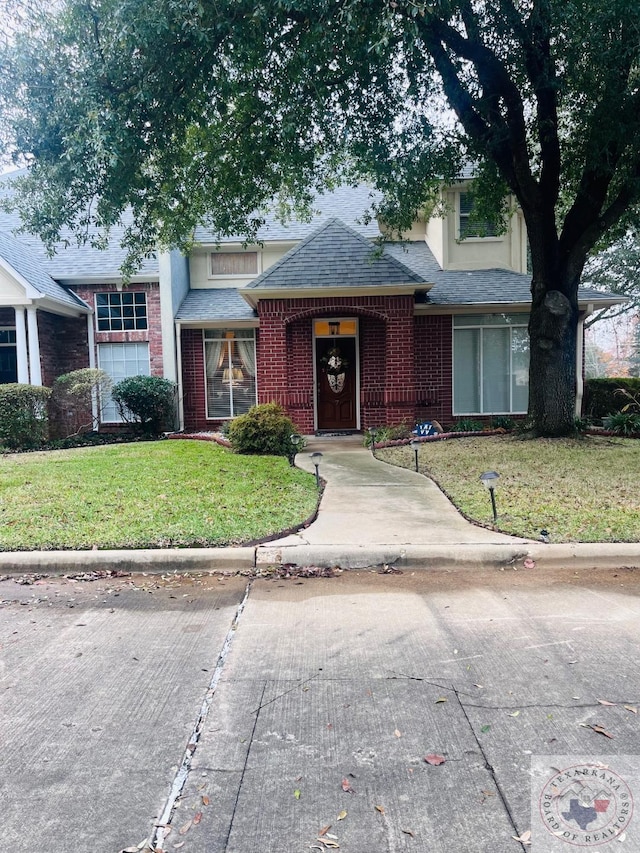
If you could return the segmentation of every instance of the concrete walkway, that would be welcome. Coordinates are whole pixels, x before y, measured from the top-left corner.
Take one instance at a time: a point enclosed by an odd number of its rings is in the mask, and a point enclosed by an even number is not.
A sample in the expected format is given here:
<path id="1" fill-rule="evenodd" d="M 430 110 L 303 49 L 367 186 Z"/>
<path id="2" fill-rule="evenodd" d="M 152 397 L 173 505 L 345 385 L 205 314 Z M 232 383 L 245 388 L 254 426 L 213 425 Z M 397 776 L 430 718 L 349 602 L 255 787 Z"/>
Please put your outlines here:
<path id="1" fill-rule="evenodd" d="M 640 543 L 546 544 L 502 534 L 467 522 L 427 476 L 383 463 L 364 448 L 361 436 L 308 438 L 305 450 L 297 456 L 296 465 L 313 473 L 310 454 L 319 450 L 323 455 L 319 473 L 326 483 L 317 518 L 310 526 L 284 538 L 255 547 L 59 552 L 24 552 L 0 553 L 0 572 L 62 573 L 98 570 L 116 570 L 137 572 L 204 571 L 250 571 L 276 565 L 311 567 L 429 569 L 530 567 L 537 566 L 574 568 L 640 566 Z"/>

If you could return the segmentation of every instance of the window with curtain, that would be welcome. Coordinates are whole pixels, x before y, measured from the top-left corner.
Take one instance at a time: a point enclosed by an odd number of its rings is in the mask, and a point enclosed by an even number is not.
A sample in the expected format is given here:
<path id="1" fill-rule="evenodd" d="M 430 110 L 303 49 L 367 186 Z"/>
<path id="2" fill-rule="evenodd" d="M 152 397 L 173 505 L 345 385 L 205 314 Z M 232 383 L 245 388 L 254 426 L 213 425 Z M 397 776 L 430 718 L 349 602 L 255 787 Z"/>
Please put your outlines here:
<path id="1" fill-rule="evenodd" d="M 455 415 L 526 413 L 528 404 L 529 376 L 529 345 L 527 329 L 528 315 L 522 314 L 477 315 L 455 316 L 453 322 L 453 406 Z"/>
<path id="2" fill-rule="evenodd" d="M 204 330 L 204 336 L 207 418 L 212 419 L 228 419 L 244 413 L 257 402 L 255 347 L 255 334 L 253 330 Z"/>

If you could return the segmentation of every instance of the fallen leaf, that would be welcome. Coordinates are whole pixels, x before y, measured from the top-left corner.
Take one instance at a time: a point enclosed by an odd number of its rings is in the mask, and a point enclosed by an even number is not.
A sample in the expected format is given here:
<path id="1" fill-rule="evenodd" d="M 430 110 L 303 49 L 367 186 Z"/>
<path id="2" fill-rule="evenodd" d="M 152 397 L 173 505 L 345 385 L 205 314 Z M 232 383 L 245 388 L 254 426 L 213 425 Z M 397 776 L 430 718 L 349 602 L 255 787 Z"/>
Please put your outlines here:
<path id="1" fill-rule="evenodd" d="M 379 812 L 379 813 L 383 815 L 385 814 L 385 810 L 383 806 L 379 805 L 375 805 L 375 810 Z"/>
<path id="2" fill-rule="evenodd" d="M 184 835 L 189 831 L 191 827 L 193 822 L 191 818 L 187 822 L 180 827 L 179 832 L 180 835 Z"/>
<path id="3" fill-rule="evenodd" d="M 443 697 L 441 696 L 436 699 L 434 704 L 444 703 L 448 701 L 447 697 Z"/>
<path id="4" fill-rule="evenodd" d="M 319 838 L 320 837 L 324 836 L 328 832 L 331 827 L 331 825 L 327 825 L 321 829 L 318 833 Z"/>
<path id="5" fill-rule="evenodd" d="M 537 566 L 535 560 L 528 558 L 524 560 L 523 564 L 524 568 L 529 569 L 533 569 Z"/>
<path id="6" fill-rule="evenodd" d="M 338 820 L 344 820 L 347 816 L 348 812 L 345 810 L 343 810 L 338 814 L 337 819 Z"/>
<path id="7" fill-rule="evenodd" d="M 297 790 L 294 790 L 294 796 L 296 800 L 299 800 L 301 796 L 301 792 L 299 789 L 295 789 Z"/>
<path id="8" fill-rule="evenodd" d="M 193 820 L 193 825 L 197 825 L 201 822 L 202 818 L 202 812 L 198 812 L 194 815 Z"/>
<path id="9" fill-rule="evenodd" d="M 599 733 L 603 735 L 608 738 L 613 739 L 614 736 L 607 731 L 600 725 L 596 725 L 581 723 L 580 725 L 583 727 L 592 729 L 594 732 Z"/>
<path id="10" fill-rule="evenodd" d="M 618 704 L 602 699 L 598 699 L 597 702 L 602 705 L 607 706 L 615 706 Z"/>
<path id="11" fill-rule="evenodd" d="M 531 831 L 527 830 L 519 836 L 512 836 L 513 839 L 522 843 L 523 844 L 527 845 L 531 844 L 530 837 L 531 839 Z"/>
<path id="12" fill-rule="evenodd" d="M 474 686 L 479 689 L 482 689 L 483 687 L 483 685 L 478 683 L 474 683 L 473 687 Z"/>
<path id="13" fill-rule="evenodd" d="M 520 712 L 521 711 L 517 710 L 511 713 L 508 713 L 508 716 L 515 717 L 519 716 Z"/>
<path id="14" fill-rule="evenodd" d="M 403 735 L 402 734 L 397 728 L 394 731 L 394 733 L 395 737 L 399 738 Z"/>
<path id="15" fill-rule="evenodd" d="M 411 836 L 409 837 L 415 838 L 415 837 L 414 833 L 410 830 L 405 829 L 401 829 L 401 832 L 405 834 Z"/>
<path id="16" fill-rule="evenodd" d="M 442 756 L 437 754 L 429 754 L 424 757 L 424 761 L 429 764 L 434 766 L 438 766 L 445 763 L 446 759 Z"/>
<path id="17" fill-rule="evenodd" d="M 173 846 L 174 849 L 178 849 L 184 846 L 185 842 L 186 841 L 182 841 L 175 843 Z"/>
<path id="18" fill-rule="evenodd" d="M 202 795 L 202 803 L 204 806 L 208 806 L 210 804 L 210 800 L 209 796 L 205 795 Z"/>
<path id="19" fill-rule="evenodd" d="M 321 843 L 326 847 L 324 848 L 335 849 L 339 849 L 340 846 L 336 841 L 325 839 L 321 839 Z"/>
<path id="20" fill-rule="evenodd" d="M 344 792 L 352 793 L 356 793 L 355 792 L 347 778 L 343 778 L 341 785 Z"/>
<path id="21" fill-rule="evenodd" d="M 484 733 L 488 732 L 491 728 L 491 726 L 490 724 L 486 724 L 481 727 L 481 732 Z"/>
<path id="22" fill-rule="evenodd" d="M 624 705 L 623 708 L 637 715 L 638 711 L 637 707 L 629 705 Z"/>

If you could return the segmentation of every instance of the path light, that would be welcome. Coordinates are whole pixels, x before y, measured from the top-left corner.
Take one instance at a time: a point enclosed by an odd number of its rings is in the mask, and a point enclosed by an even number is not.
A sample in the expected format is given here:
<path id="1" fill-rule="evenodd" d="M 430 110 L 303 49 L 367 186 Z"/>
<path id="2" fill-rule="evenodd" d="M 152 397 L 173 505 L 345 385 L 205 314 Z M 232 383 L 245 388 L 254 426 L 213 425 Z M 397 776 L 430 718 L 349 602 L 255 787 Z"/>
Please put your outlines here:
<path id="1" fill-rule="evenodd" d="M 323 456 L 321 452 L 317 451 L 309 455 L 315 468 L 316 486 L 320 488 L 319 466 Z"/>
<path id="2" fill-rule="evenodd" d="M 370 436 L 371 444 L 371 448 L 372 454 L 375 458 L 375 438 L 377 430 L 377 427 L 373 426 L 369 426 L 368 431 Z"/>
<path id="3" fill-rule="evenodd" d="M 497 520 L 497 514 L 495 496 L 495 490 L 500 475 L 494 471 L 486 472 L 480 475 L 480 479 L 482 483 L 489 491 L 491 500 L 494 525 Z"/>
<path id="4" fill-rule="evenodd" d="M 298 451 L 299 447 L 303 441 L 303 437 L 299 434 L 295 433 L 290 436 L 290 441 L 292 449 L 289 455 L 289 463 L 293 468 L 295 461 L 295 457 Z"/>
<path id="5" fill-rule="evenodd" d="M 419 472 L 418 455 L 420 443 L 417 439 L 412 439 L 410 442 L 410 446 L 414 453 L 415 459 L 415 470 L 417 474 Z"/>

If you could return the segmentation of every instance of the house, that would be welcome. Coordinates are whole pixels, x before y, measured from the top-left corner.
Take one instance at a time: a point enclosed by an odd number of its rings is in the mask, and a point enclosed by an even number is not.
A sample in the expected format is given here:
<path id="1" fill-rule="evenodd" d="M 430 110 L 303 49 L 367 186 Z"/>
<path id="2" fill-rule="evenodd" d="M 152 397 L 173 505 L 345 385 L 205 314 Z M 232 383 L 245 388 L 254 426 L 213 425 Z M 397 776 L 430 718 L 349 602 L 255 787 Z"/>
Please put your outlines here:
<path id="1" fill-rule="evenodd" d="M 375 425 L 435 419 L 446 424 L 463 417 L 485 418 L 526 413 L 528 393 L 528 314 L 530 299 L 526 234 L 522 214 L 514 207 L 506 233 L 498 234 L 488 226 L 479 231 L 471 225 L 468 179 L 442 189 L 444 215 L 417 221 L 403 243 L 388 243 L 376 250 L 379 224 L 362 216 L 373 201 L 369 188 L 343 186 L 318 198 L 310 221 L 283 222 L 268 214 L 255 244 L 246 246 L 241 237 L 222 239 L 202 226 L 195 233 L 196 246 L 188 258 L 172 251 L 147 260 L 134 279 L 124 288 L 118 271 L 123 259 L 116 232 L 107 251 L 72 245 L 49 259 L 36 238 L 10 235 L 15 222 L 5 213 L 0 219 L 0 380 L 50 384 L 55 376 L 81 366 L 100 366 L 116 380 L 138 373 L 163 376 L 177 382 L 179 393 L 178 427 L 187 431 L 211 430 L 257 403 L 275 401 L 284 406 L 302 433 L 356 431 Z M 613 295 L 581 290 L 578 358 L 582 377 L 582 322 L 592 311 L 621 301 Z M 99 416 L 104 427 L 118 423 L 116 408 L 106 400 Z"/>

